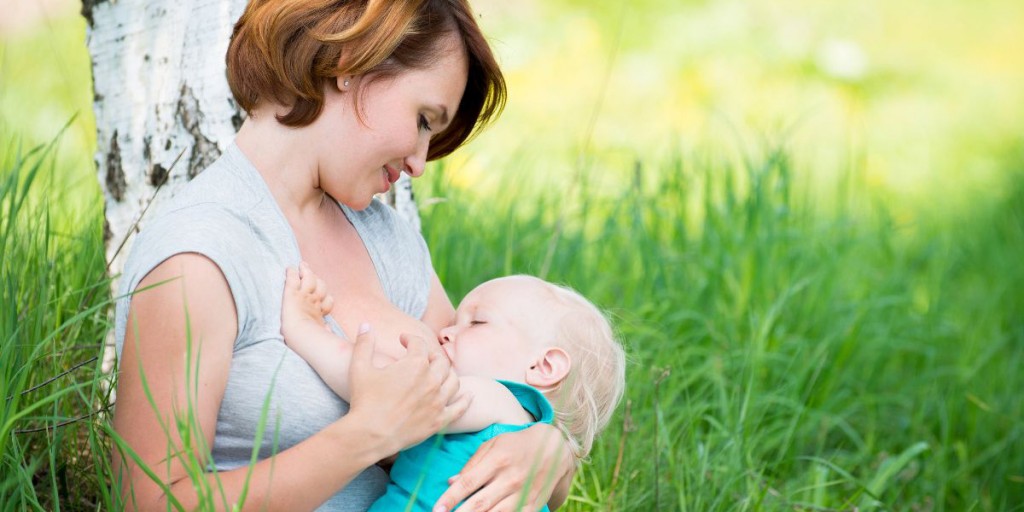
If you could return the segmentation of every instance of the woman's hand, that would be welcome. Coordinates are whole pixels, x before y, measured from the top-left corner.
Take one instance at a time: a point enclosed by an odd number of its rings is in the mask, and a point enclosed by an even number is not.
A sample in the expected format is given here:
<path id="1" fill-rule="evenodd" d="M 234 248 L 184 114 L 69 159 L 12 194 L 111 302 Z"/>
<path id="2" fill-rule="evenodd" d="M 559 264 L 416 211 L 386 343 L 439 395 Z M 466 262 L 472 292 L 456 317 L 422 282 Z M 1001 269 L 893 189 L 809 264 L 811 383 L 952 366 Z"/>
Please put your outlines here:
<path id="1" fill-rule="evenodd" d="M 369 429 L 376 438 L 367 442 L 379 443 L 390 454 L 422 441 L 464 413 L 469 404 L 469 397 L 458 394 L 459 380 L 436 340 L 425 340 L 417 336 L 403 335 L 400 342 L 407 347 L 407 353 L 393 362 L 378 368 L 373 363 L 376 341 L 368 325 L 364 323 L 355 341 L 350 369 L 350 383 L 352 395 L 350 414 L 374 428 Z"/>
<path id="2" fill-rule="evenodd" d="M 520 510 L 537 511 L 550 500 L 554 490 L 556 498 L 551 500 L 552 508 L 557 508 L 565 499 L 574 469 L 573 458 L 560 431 L 551 425 L 539 424 L 518 432 L 499 435 L 483 444 L 459 473 L 449 481 L 450 486 L 435 504 L 434 512 L 448 512 L 465 499 L 459 510 L 464 511 Z"/>

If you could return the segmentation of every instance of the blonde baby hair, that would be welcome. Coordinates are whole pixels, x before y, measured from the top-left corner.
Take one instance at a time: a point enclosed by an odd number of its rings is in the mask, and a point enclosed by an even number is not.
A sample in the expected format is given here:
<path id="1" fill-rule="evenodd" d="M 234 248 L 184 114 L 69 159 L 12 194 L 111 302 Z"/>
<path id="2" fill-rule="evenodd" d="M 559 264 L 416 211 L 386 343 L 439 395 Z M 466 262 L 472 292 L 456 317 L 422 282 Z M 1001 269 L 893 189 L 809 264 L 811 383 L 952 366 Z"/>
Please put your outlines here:
<path id="1" fill-rule="evenodd" d="M 577 460 L 583 460 L 589 455 L 595 438 L 607 425 L 624 393 L 626 357 L 620 342 L 616 339 L 610 322 L 600 309 L 576 291 L 566 286 L 556 285 L 531 276 L 523 276 L 542 284 L 555 302 L 565 308 L 565 313 L 559 317 L 556 345 L 567 351 L 571 359 L 571 368 L 567 376 L 549 398 L 554 402 L 556 424 L 564 433 Z"/>

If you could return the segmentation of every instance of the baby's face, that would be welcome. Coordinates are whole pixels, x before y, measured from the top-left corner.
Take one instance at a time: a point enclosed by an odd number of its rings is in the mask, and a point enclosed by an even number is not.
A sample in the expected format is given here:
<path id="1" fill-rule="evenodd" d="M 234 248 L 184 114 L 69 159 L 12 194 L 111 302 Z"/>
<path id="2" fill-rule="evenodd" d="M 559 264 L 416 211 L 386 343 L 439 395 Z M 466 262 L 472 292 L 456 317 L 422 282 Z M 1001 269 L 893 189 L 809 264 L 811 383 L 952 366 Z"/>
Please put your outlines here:
<path id="1" fill-rule="evenodd" d="M 458 374 L 523 382 L 527 371 L 543 354 L 545 348 L 552 345 L 555 339 L 559 306 L 542 284 L 524 277 L 505 277 L 483 283 L 468 294 L 457 309 L 455 323 L 441 330 L 439 339 Z"/>

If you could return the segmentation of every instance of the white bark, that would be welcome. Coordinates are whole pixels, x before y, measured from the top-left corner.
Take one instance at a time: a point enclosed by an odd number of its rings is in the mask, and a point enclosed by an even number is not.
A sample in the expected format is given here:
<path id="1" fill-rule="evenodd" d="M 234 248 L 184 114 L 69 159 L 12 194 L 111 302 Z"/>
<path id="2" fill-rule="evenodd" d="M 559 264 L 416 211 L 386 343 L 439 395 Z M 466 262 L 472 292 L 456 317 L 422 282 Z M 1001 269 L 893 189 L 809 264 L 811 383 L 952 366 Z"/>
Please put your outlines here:
<path id="1" fill-rule="evenodd" d="M 232 139 L 244 116 L 233 101 L 225 76 L 225 54 L 233 25 L 245 7 L 245 0 L 83 0 L 83 14 L 89 22 L 88 46 L 92 55 L 97 133 L 96 169 L 105 195 L 107 256 L 112 276 L 120 273 L 134 234 L 145 225 L 145 214 L 154 210 L 217 158 Z M 390 202 L 419 229 L 419 220 L 407 176 L 402 177 Z"/>

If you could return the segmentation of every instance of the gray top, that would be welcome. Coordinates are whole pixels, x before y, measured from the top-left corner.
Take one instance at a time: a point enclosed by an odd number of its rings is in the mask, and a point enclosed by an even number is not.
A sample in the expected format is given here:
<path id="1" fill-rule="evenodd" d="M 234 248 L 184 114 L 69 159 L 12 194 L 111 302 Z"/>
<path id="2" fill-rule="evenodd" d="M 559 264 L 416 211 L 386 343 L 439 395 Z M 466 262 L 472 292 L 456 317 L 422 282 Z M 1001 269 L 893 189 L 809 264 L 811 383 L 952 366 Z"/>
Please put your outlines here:
<path id="1" fill-rule="evenodd" d="M 151 270 L 173 255 L 189 252 L 202 254 L 218 265 L 231 290 L 239 323 L 228 380 L 218 417 L 212 455 L 217 470 L 229 470 L 248 464 L 266 400 L 270 396 L 259 458 L 287 449 L 315 433 L 347 412 L 348 404 L 336 396 L 300 357 L 285 346 L 280 331 L 281 303 L 286 266 L 295 266 L 301 261 L 294 234 L 258 171 L 233 143 L 220 158 L 181 190 L 136 238 L 122 274 L 116 308 L 115 331 L 118 356 L 123 345 L 131 293 Z M 342 209 L 357 230 L 371 258 L 386 295 L 400 310 L 419 319 L 426 309 L 432 267 L 425 243 L 420 235 L 388 206 L 375 199 L 367 209 L 357 212 L 342 205 Z M 329 511 L 364 511 L 384 490 L 389 478 L 379 467 L 373 465 L 319 509 Z M 336 334 L 344 335 L 331 319 Z M 334 290 L 336 297 L 345 291 Z"/>

